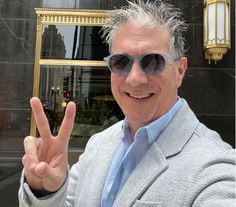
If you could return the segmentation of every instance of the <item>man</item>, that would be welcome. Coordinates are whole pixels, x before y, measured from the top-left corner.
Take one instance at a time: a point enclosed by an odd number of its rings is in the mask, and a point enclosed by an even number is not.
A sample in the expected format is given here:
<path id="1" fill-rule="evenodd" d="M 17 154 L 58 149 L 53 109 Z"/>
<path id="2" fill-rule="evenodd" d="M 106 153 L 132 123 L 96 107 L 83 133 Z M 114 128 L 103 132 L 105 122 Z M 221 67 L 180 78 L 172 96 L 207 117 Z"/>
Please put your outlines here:
<path id="1" fill-rule="evenodd" d="M 223 142 L 218 134 L 200 123 L 184 99 L 178 98 L 178 89 L 181 85 L 187 66 L 187 60 L 184 56 L 184 41 L 182 34 L 186 29 L 186 24 L 182 19 L 179 11 L 171 6 L 158 0 L 154 2 L 144 2 L 140 1 L 133 3 L 129 2 L 129 7 L 111 12 L 111 17 L 104 28 L 104 35 L 110 47 L 111 55 L 105 58 L 111 71 L 111 86 L 113 95 L 126 117 L 124 120 L 93 136 L 87 144 L 84 154 L 80 156 L 79 161 L 68 170 L 67 148 L 75 114 L 75 106 L 72 102 L 68 104 L 63 122 L 57 137 L 52 136 L 39 99 L 31 98 L 31 105 L 41 137 L 42 138 L 26 137 L 24 142 L 25 148 L 25 154 L 23 158 L 24 170 L 22 176 L 19 197 L 20 206 L 55 206 L 110 207 L 142 206 L 193 207 L 219 207 L 234 206 L 235 193 L 234 188 L 235 180 L 234 174 L 235 166 L 233 150 L 229 145 Z"/>

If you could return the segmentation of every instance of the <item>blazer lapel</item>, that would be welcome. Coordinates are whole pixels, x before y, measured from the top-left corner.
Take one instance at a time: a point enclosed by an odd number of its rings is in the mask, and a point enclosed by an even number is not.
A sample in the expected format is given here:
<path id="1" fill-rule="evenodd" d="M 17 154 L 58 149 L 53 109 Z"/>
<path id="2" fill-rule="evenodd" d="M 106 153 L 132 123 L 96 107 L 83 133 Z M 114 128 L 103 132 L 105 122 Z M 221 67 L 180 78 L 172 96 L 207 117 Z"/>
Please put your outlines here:
<path id="1" fill-rule="evenodd" d="M 157 140 L 157 144 L 160 148 L 166 158 L 173 156 L 181 152 L 185 145 L 191 137 L 199 123 L 199 121 L 192 111 L 189 107 L 186 101 L 183 98 L 183 105 L 174 117 L 168 126 L 163 132 Z"/>
<path id="2" fill-rule="evenodd" d="M 114 156 L 119 146 L 120 146 L 123 135 L 121 128 L 122 122 L 121 123 L 116 125 L 112 132 L 108 131 L 97 135 L 96 140 L 101 139 L 101 142 L 96 143 L 96 147 L 91 149 L 97 150 L 96 152 L 90 151 L 87 157 L 91 156 L 91 158 L 86 158 L 89 159 L 85 162 L 89 167 L 89 168 L 85 175 L 83 175 L 86 182 L 82 182 L 84 186 L 81 187 L 78 183 L 78 189 L 83 189 L 79 197 L 76 201 L 75 206 L 101 206 L 101 198 L 104 185 L 110 167 Z M 84 166 L 80 168 L 87 167 Z M 93 156 L 96 155 L 96 157 Z"/>
<path id="3" fill-rule="evenodd" d="M 164 156 L 159 148 L 156 143 L 153 143 L 150 148 L 136 168 L 134 170 L 132 174 L 128 179 L 127 181 L 118 195 L 113 205 L 114 207 L 127 206 L 132 206 L 136 199 L 138 199 L 155 180 L 165 171 L 168 167 L 166 160 Z"/>

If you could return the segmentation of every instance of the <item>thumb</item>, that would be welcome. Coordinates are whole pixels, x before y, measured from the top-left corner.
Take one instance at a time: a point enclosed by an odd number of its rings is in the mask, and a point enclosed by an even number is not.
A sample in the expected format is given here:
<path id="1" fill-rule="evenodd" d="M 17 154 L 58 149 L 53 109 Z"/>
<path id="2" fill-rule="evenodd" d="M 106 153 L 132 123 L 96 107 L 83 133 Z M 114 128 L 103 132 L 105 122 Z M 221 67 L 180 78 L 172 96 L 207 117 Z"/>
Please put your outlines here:
<path id="1" fill-rule="evenodd" d="M 42 178 L 48 177 L 48 178 L 52 176 L 53 175 L 51 167 L 45 162 L 40 162 L 40 164 L 39 162 L 35 168 L 35 174 Z"/>
<path id="2" fill-rule="evenodd" d="M 42 178 L 42 185 L 44 189 L 45 190 L 50 192 L 54 192 L 58 190 L 62 185 L 65 180 L 66 175 L 61 177 L 59 172 L 56 173 L 54 169 L 55 168 L 53 168 L 45 162 L 41 162 L 36 166 L 35 170 L 35 174 Z"/>

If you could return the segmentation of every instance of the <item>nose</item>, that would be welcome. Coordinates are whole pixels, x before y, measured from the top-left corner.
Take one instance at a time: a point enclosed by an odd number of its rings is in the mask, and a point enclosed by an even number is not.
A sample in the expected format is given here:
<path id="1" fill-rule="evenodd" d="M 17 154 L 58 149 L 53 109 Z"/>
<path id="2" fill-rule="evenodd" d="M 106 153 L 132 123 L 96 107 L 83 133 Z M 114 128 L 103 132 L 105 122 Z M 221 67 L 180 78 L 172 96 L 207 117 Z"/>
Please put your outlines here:
<path id="1" fill-rule="evenodd" d="M 134 61 L 131 69 L 127 77 L 126 78 L 126 84 L 127 82 L 130 86 L 134 87 L 138 87 L 140 85 L 146 84 L 148 83 L 148 79 L 147 74 L 143 71 L 138 62 L 139 61 Z"/>

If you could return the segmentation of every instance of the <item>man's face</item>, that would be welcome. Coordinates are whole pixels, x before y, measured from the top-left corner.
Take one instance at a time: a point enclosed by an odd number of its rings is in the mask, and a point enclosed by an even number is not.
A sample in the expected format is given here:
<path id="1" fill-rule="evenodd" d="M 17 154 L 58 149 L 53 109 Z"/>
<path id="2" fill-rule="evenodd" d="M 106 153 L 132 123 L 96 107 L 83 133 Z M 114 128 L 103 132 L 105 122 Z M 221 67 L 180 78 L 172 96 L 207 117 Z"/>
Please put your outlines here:
<path id="1" fill-rule="evenodd" d="M 129 122 L 132 134 L 133 134 L 141 127 L 158 118 L 165 113 L 176 103 L 177 97 L 177 90 L 181 83 L 187 66 L 187 62 L 186 58 L 182 58 L 176 62 L 171 61 L 167 63 L 163 72 L 158 76 L 152 76 L 147 74 L 141 69 L 137 60 L 134 62 L 131 70 L 127 76 L 118 76 L 112 73 L 111 76 L 111 86 L 113 95 Z M 129 23 L 120 28 L 114 38 L 112 44 L 112 53 L 126 53 L 132 56 L 139 56 L 146 53 L 159 51 L 171 56 L 169 49 L 170 35 L 167 29 L 157 29 L 145 27 L 141 27 L 136 24 Z"/>

